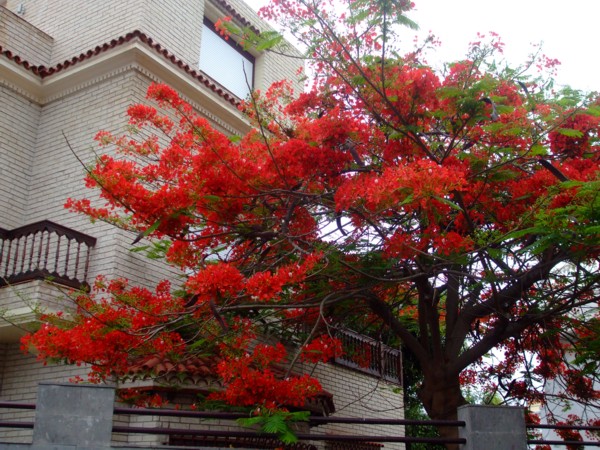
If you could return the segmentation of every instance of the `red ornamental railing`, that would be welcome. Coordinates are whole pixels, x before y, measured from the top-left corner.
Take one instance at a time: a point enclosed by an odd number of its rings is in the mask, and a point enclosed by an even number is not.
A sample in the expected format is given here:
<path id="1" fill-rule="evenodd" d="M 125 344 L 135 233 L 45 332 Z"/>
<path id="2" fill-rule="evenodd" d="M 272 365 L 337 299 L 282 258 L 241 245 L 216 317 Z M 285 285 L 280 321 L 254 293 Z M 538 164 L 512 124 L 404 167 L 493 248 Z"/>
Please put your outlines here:
<path id="1" fill-rule="evenodd" d="M 402 358 L 401 351 L 388 346 L 377 340 L 346 329 L 337 329 L 335 335 L 341 341 L 344 352 L 341 356 L 335 357 L 334 362 L 339 365 L 343 366 L 378 377 L 389 382 L 402 385 Z"/>
<path id="2" fill-rule="evenodd" d="M 10 230 L 0 228 L 0 286 L 38 279 L 47 279 L 69 287 L 80 288 L 87 286 L 87 280 L 91 251 L 96 243 L 96 238 L 46 220 Z"/>

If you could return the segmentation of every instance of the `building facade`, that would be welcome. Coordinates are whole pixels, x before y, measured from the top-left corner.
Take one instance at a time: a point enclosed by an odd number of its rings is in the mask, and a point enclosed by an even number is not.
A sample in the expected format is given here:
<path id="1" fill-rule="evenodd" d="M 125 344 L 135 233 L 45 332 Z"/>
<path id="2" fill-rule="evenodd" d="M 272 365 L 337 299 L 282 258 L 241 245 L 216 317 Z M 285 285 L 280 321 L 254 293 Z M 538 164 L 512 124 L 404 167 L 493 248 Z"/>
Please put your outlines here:
<path id="1" fill-rule="evenodd" d="M 69 212 L 63 206 L 67 198 L 93 195 L 83 189 L 84 166 L 96 158 L 93 138 L 99 129 L 121 134 L 127 125 L 126 106 L 144 101 L 146 90 L 152 82 L 168 83 L 219 130 L 236 136 L 249 131 L 249 124 L 235 106 L 250 88 L 264 89 L 276 80 L 296 78 L 298 60 L 271 53 L 248 53 L 235 50 L 215 33 L 212 24 L 221 17 L 228 16 L 241 25 L 262 29 L 266 26 L 249 6 L 239 0 L 22 0 L 0 0 L 0 199 L 0 310 L 3 320 L 0 326 L 0 399 L 4 401 L 35 401 L 37 384 L 42 381 L 66 381 L 78 375 L 85 377 L 86 368 L 63 365 L 43 365 L 20 350 L 19 339 L 35 322 L 40 312 L 65 308 L 64 289 L 92 280 L 98 275 L 129 278 L 134 283 L 152 287 L 160 279 L 174 275 L 172 270 L 129 250 L 134 235 Z M 402 418 L 402 397 L 396 392 L 401 371 L 394 369 L 397 380 L 394 384 L 380 374 L 367 375 L 340 365 L 322 364 L 316 369 L 340 416 Z M 114 435 L 116 441 L 168 444 L 164 437 Z M 0 440 L 26 441 L 31 437 L 24 430 L 0 430 Z M 349 427 L 342 429 L 327 425 L 316 432 L 353 432 Z M 374 427 L 373 434 L 397 434 L 402 431 Z M 162 424 L 156 417 L 141 417 L 147 424 Z M 400 448 L 389 443 L 384 448 Z M 11 421 L 20 418 L 12 412 Z"/>

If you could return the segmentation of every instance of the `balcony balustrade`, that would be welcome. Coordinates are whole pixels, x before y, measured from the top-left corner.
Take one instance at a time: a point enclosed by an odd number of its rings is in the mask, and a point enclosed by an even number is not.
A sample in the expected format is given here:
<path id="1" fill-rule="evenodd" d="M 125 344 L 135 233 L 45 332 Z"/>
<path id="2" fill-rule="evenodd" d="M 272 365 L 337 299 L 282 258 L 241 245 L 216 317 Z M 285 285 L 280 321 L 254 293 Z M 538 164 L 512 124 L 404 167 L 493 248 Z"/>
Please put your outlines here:
<path id="1" fill-rule="evenodd" d="M 360 334 L 347 329 L 337 329 L 334 336 L 341 340 L 344 353 L 340 356 L 334 357 L 334 363 L 351 369 L 378 377 L 386 381 L 400 385 L 402 384 L 402 356 L 400 350 L 390 347 L 375 339 Z"/>
<path id="2" fill-rule="evenodd" d="M 33 280 L 45 279 L 59 284 L 78 289 L 88 287 L 87 280 L 91 249 L 96 245 L 96 238 L 87 235 L 50 221 L 46 220 L 10 230 L 0 228 L 0 287 Z"/>

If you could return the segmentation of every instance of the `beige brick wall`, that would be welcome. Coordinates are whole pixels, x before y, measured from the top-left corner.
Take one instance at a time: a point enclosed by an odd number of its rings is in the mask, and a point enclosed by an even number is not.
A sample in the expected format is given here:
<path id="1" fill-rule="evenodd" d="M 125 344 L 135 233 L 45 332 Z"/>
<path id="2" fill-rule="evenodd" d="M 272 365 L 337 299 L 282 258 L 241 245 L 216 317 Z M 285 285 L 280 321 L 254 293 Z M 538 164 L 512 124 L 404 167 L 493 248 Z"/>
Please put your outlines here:
<path id="1" fill-rule="evenodd" d="M 158 43 L 181 59 L 192 68 L 197 68 L 199 59 L 203 17 L 205 0 L 166 1 L 162 0 L 145 0 L 141 29 L 150 36 Z"/>
<path id="2" fill-rule="evenodd" d="M 89 0 L 8 0 L 6 7 L 15 13 L 20 5 L 25 9 L 22 18 L 54 38 L 54 45 L 50 65 L 69 59 L 141 26 L 145 0 L 105 0 L 101 1 Z"/>
<path id="3" fill-rule="evenodd" d="M 15 342 L 29 330 L 31 324 L 35 322 L 39 314 L 61 311 L 69 311 L 73 308 L 73 304 L 64 291 L 58 286 L 53 285 L 42 280 L 35 281 L 4 287 L 0 291 L 0 343 Z M 2 374 L 0 370 L 0 384 L 2 379 Z"/>
<path id="4" fill-rule="evenodd" d="M 324 389 L 332 394 L 336 410 L 332 417 L 371 418 L 382 419 L 404 419 L 404 414 L 402 393 L 398 390 L 398 386 L 376 378 L 336 365 L 319 363 L 315 367 L 304 366 L 303 371 L 313 374 L 321 383 Z M 362 434 L 376 436 L 404 436 L 404 430 L 403 426 L 374 425 L 326 424 L 315 427 L 312 432 L 316 433 L 349 435 L 356 434 Z M 385 443 L 385 449 L 404 449 L 404 445 L 395 443 Z"/>
<path id="5" fill-rule="evenodd" d="M 34 65 L 47 65 L 50 59 L 53 42 L 51 37 L 22 18 L 4 7 L 0 6 L 0 45 L 4 49 L 9 50 L 23 59 Z"/>
<path id="6" fill-rule="evenodd" d="M 2 81 L 0 78 L 0 108 L 2 112 L 0 116 L 0 197 L 2 201 L 0 220 L 0 227 L 8 229 L 22 225 L 24 215 L 27 209 L 28 183 L 31 177 L 32 163 L 35 150 L 35 142 L 36 132 L 40 115 L 40 107 L 14 91 L 2 85 Z"/>

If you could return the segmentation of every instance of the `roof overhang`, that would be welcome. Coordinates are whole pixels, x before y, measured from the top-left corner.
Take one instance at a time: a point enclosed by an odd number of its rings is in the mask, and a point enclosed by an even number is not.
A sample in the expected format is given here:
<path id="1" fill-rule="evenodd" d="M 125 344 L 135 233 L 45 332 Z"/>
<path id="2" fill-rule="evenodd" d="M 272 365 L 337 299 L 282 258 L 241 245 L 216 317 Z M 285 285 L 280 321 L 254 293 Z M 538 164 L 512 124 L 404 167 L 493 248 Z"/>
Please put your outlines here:
<path id="1" fill-rule="evenodd" d="M 191 69 L 159 47 L 135 36 L 123 42 L 105 47 L 91 55 L 84 55 L 50 69 L 30 66 L 17 58 L 0 57 L 0 78 L 9 86 L 34 102 L 44 105 L 72 92 L 85 88 L 94 82 L 127 70 L 138 70 L 154 81 L 166 83 L 176 90 L 203 114 L 229 132 L 242 135 L 251 129 L 250 124 L 237 107 L 233 96 L 211 82 L 198 71 Z"/>

